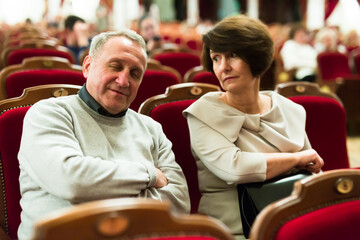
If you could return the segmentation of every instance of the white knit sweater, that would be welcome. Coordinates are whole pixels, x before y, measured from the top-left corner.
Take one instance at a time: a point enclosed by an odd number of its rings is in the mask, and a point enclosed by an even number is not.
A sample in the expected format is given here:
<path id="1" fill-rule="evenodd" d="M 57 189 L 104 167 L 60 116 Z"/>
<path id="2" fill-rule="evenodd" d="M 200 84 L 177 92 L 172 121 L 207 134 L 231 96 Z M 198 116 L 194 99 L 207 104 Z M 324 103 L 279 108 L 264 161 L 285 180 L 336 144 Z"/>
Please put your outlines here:
<path id="1" fill-rule="evenodd" d="M 137 113 L 129 109 L 124 117 L 116 118 L 108 117 L 100 115 L 91 109 L 76 95 L 54 98 L 40 101 L 30 108 L 25 117 L 20 150 L 18 156 L 20 164 L 20 186 L 22 197 L 20 202 L 22 207 L 21 222 L 18 232 L 19 239 L 28 239 L 31 235 L 34 221 L 51 211 L 80 203 L 101 199 L 124 197 L 145 197 L 163 200 L 170 200 L 176 209 L 182 212 L 189 212 L 190 208 L 189 198 L 186 180 L 180 167 L 175 161 L 171 143 L 164 134 L 160 124 L 148 117 Z M 169 184 L 161 189 L 153 187 L 156 182 L 156 174 L 155 167 L 159 168 L 166 176 Z"/>

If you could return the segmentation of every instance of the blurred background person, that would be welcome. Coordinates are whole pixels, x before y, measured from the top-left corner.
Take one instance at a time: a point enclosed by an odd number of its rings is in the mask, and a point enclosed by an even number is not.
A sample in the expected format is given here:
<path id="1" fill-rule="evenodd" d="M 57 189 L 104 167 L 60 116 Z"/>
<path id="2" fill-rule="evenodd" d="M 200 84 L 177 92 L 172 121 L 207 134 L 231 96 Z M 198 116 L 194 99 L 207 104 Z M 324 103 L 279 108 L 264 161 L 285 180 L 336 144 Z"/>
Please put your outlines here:
<path id="1" fill-rule="evenodd" d="M 315 82 L 316 76 L 317 60 L 316 62 L 317 53 L 315 49 L 309 43 L 309 37 L 307 29 L 303 26 L 297 24 L 292 27 L 289 34 L 289 38 L 284 44 L 280 52 L 281 57 L 284 65 L 284 70 L 289 71 L 295 69 L 294 81 L 304 81 Z"/>
<path id="2" fill-rule="evenodd" d="M 145 40 L 148 53 L 149 54 L 152 50 L 157 49 L 162 47 L 163 41 L 160 33 L 159 24 L 156 20 L 156 19 L 149 15 L 145 15 L 139 19 L 138 24 L 138 31 L 139 33 L 144 39 Z"/>
<path id="3" fill-rule="evenodd" d="M 146 15 L 148 15 L 152 17 L 158 22 L 160 22 L 160 13 L 159 6 L 151 0 L 143 0 L 139 7 L 140 15 L 140 17 L 142 17 Z"/>
<path id="4" fill-rule="evenodd" d="M 65 26 L 64 38 L 65 46 L 72 51 L 75 57 L 76 61 L 77 64 L 81 64 L 78 59 L 79 59 L 80 55 L 81 52 L 86 49 L 89 48 L 91 39 L 91 32 L 89 24 L 88 24 L 81 18 L 77 16 L 73 15 L 69 15 L 65 20 L 64 24 Z"/>
<path id="5" fill-rule="evenodd" d="M 107 5 L 106 0 L 100 0 L 98 7 L 96 9 L 96 15 L 97 19 L 96 24 L 96 28 L 97 32 L 102 32 L 111 30 L 112 26 L 111 28 L 112 22 L 111 24 L 112 14 L 111 7 Z"/>
<path id="6" fill-rule="evenodd" d="M 343 43 L 345 46 L 348 52 L 350 52 L 354 50 L 359 48 L 360 46 L 360 38 L 358 32 L 354 30 L 352 30 L 347 33 L 347 34 L 344 35 Z"/>
<path id="7" fill-rule="evenodd" d="M 333 28 L 328 27 L 324 27 L 317 32 L 315 36 L 315 43 L 314 47 L 318 53 L 325 52 L 331 52 L 338 51 L 336 52 L 346 53 L 347 51 L 346 47 L 340 43 L 340 40 L 336 32 Z"/>

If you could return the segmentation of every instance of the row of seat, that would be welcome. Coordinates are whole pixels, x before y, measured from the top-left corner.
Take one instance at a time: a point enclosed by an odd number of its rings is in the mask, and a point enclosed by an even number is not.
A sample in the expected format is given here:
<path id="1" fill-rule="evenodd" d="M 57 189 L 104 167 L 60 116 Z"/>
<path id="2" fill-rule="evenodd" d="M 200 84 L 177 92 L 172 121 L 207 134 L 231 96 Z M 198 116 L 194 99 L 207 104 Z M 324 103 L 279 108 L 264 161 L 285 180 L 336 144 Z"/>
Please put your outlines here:
<path id="1" fill-rule="evenodd" d="M 83 85 L 86 81 L 81 72 L 81 67 L 58 57 L 34 57 L 25 59 L 23 63 L 9 66 L 2 70 L 0 74 L 0 100 L 21 95 L 23 89 L 30 86 L 42 84 L 61 83 Z M 147 69 L 137 97 L 130 107 L 134 110 L 137 111 L 141 103 L 150 96 L 163 93 L 166 88 L 171 85 L 183 82 L 199 82 L 213 84 L 221 87 L 219 82 L 214 74 L 206 70 L 201 66 L 192 67 L 186 71 L 184 77 L 173 67 L 163 64 L 159 61 L 152 58 L 149 61 Z M 338 86 L 336 92 L 344 104 L 347 114 L 348 129 L 349 133 L 360 132 L 356 130 L 360 119 L 360 99 L 360 95 L 356 93 L 360 87 L 360 81 L 345 79 Z M 187 57 L 193 55 L 182 52 L 170 53 L 172 59 L 177 59 L 178 63 L 174 61 L 174 65 L 180 65 L 181 59 L 177 53 Z M 268 89 L 266 78 L 261 81 L 260 89 Z M 333 82 L 338 83 L 340 78 Z M 197 62 L 192 65 L 197 65 Z"/>
<path id="2" fill-rule="evenodd" d="M 138 96 L 130 107 L 136 111 L 142 102 L 150 96 L 162 93 L 168 85 L 184 82 L 200 82 L 214 84 L 221 87 L 219 82 L 213 73 L 205 70 L 200 64 L 198 56 L 185 52 L 166 52 L 155 56 L 149 60 L 148 68 L 144 78 L 143 84 L 140 88 Z M 348 133 L 352 135 L 360 133 L 360 95 L 356 93 L 360 90 L 360 75 L 351 74 L 346 56 L 339 53 L 324 53 L 318 57 L 324 60 L 323 69 L 330 69 L 334 74 L 327 74 L 327 81 L 323 81 L 319 83 L 322 87 L 327 86 L 340 97 L 345 107 L 347 115 L 347 123 Z M 3 70 L 0 76 L 0 100 L 9 97 L 19 96 L 24 88 L 30 86 L 29 84 L 52 83 L 84 84 L 85 80 L 81 73 L 77 73 L 76 80 L 73 81 L 69 78 L 70 72 L 67 70 L 80 69 L 80 66 L 76 66 L 72 65 L 70 69 L 71 61 L 66 71 L 61 71 L 61 74 L 57 74 L 48 82 L 44 81 L 44 77 L 39 77 L 40 71 L 32 71 L 32 75 L 31 79 L 36 79 L 30 81 L 28 77 L 24 77 L 25 72 L 23 69 L 46 67 L 48 74 L 54 76 L 55 72 L 49 70 L 58 67 L 54 60 L 44 60 L 43 58 L 42 63 L 32 66 L 28 61 L 28 64 L 23 63 L 17 67 L 9 66 Z M 271 78 L 264 76 L 261 81 L 260 88 L 264 90 L 269 89 L 274 89 L 276 85 L 271 80 Z M 13 71 L 18 73 L 11 77 L 11 81 L 5 80 Z M 13 88 L 11 85 L 15 85 L 15 92 L 10 93 Z M 337 71 L 333 71 L 337 68 L 348 70 Z M 23 79 L 21 84 L 16 79 Z M 182 68 L 182 73 L 176 70 Z M 161 73 L 158 71 L 167 72 L 173 73 Z M 163 61 L 155 60 L 156 57 Z M 47 68 L 44 64 L 48 64 Z M 193 58 L 193 61 L 188 60 Z"/>
<path id="3" fill-rule="evenodd" d="M 1 164 L 0 173 L 2 190 L 0 200 L 2 212 L 0 218 L 1 228 L 12 237 L 16 237 L 17 228 L 20 222 L 20 213 L 21 209 L 19 204 L 20 194 L 18 180 L 19 172 L 17 156 L 21 137 L 23 117 L 31 105 L 40 100 L 45 98 L 63 96 L 71 94 L 76 94 L 81 86 L 57 84 L 58 85 L 41 85 L 25 89 L 24 94 L 20 97 L 7 99 L 0 101 L 0 146 Z M 278 92 L 298 103 L 303 105 L 307 113 L 306 129 L 311 144 L 323 158 L 325 162 L 323 170 L 327 171 L 337 169 L 349 168 L 349 163 L 346 143 L 345 110 L 334 94 L 324 95 L 316 84 L 306 83 L 292 83 L 288 86 L 279 86 Z M 191 153 L 189 135 L 186 119 L 182 115 L 182 111 L 204 94 L 210 91 L 219 91 L 219 86 L 202 83 L 180 83 L 168 87 L 164 93 L 151 97 L 142 103 L 139 108 L 139 112 L 150 116 L 161 124 L 166 135 L 173 144 L 173 150 L 177 161 L 183 170 L 189 186 L 192 213 L 196 213 L 200 197 L 198 186 L 196 163 Z"/>
<path id="4" fill-rule="evenodd" d="M 35 226 L 35 239 L 40 240 L 73 239 L 109 239 L 106 237 L 113 237 L 117 239 L 164 240 L 226 240 L 235 239 L 222 223 L 212 218 L 197 214 L 187 215 L 173 214 L 169 209 L 171 205 L 167 202 L 163 203 L 148 199 L 113 199 L 109 200 L 101 200 L 83 204 L 51 214 L 38 221 Z M 257 217 L 250 232 L 250 240 L 285 240 L 292 239 L 296 240 L 341 239 L 353 240 L 358 239 L 360 231 L 357 225 L 360 219 L 360 169 L 342 169 L 340 170 L 332 170 L 321 174 L 310 176 L 295 183 L 294 190 L 291 195 L 267 206 Z"/>
<path id="5" fill-rule="evenodd" d="M 17 64 L 21 63 L 24 58 L 34 56 L 55 56 L 62 57 L 68 59 L 71 63 L 75 63 L 75 56 L 69 49 L 65 47 L 62 41 L 58 39 L 47 34 L 45 30 L 32 26 L 25 26 L 20 29 L 10 29 L 6 36 L 5 35 L 4 40 L 0 45 L 0 69 L 13 64 Z"/>

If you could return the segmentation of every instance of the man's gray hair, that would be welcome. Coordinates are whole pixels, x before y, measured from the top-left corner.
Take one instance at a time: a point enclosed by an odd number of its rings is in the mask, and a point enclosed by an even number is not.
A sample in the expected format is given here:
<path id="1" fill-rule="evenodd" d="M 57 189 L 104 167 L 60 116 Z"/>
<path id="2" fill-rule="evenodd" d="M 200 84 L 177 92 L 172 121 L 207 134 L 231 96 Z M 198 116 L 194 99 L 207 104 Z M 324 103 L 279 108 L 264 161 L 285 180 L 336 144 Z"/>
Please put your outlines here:
<path id="1" fill-rule="evenodd" d="M 93 58 L 97 58 L 96 57 L 103 46 L 110 38 L 115 37 L 120 37 L 122 36 L 127 38 L 137 43 L 141 46 L 144 51 L 145 55 L 147 55 L 146 44 L 143 38 L 133 30 L 126 29 L 121 31 L 107 32 L 103 32 L 97 35 L 92 38 L 89 51 L 89 55 Z"/>

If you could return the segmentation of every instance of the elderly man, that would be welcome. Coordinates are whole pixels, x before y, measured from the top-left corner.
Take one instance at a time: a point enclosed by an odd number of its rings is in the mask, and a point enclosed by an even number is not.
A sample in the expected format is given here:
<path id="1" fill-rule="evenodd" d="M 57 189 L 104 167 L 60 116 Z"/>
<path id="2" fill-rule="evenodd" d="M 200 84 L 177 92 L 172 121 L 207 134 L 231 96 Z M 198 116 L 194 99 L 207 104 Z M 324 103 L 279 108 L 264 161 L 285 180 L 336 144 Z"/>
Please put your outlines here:
<path id="1" fill-rule="evenodd" d="M 21 222 L 18 232 L 19 239 L 31 238 L 34 221 L 49 212 L 76 204 L 101 199 L 121 197 L 142 197 L 171 201 L 174 207 L 183 212 L 189 212 L 190 207 L 187 185 L 182 170 L 176 162 L 171 149 L 172 145 L 163 132 L 161 126 L 150 118 L 139 114 L 128 108 L 135 97 L 145 71 L 147 58 L 144 40 L 133 31 L 127 30 L 120 32 L 101 33 L 93 38 L 89 54 L 84 60 L 83 73 L 88 80 L 77 95 L 43 100 L 32 106 L 25 117 L 21 145 L 18 156 L 20 164 L 20 185 L 22 197 L 21 202 L 22 209 Z"/>

